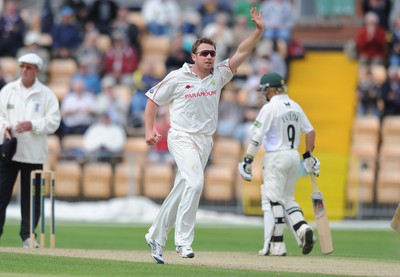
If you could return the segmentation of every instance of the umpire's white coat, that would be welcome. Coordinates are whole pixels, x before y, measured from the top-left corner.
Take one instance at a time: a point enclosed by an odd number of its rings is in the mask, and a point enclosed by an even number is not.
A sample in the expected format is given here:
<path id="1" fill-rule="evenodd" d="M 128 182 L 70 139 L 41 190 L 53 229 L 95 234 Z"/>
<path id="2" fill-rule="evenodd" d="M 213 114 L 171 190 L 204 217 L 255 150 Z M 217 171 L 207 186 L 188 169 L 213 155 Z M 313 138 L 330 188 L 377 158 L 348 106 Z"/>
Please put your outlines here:
<path id="1" fill-rule="evenodd" d="M 0 144 L 4 139 L 4 127 L 11 127 L 13 136 L 17 137 L 17 151 L 12 160 L 14 161 L 25 163 L 43 164 L 47 161 L 48 155 L 47 135 L 54 133 L 60 125 L 61 118 L 58 100 L 51 90 L 37 79 L 32 87 L 28 89 L 23 86 L 20 78 L 4 86 L 0 93 L 0 125 L 1 131 Z M 32 132 L 16 133 L 14 129 L 17 123 L 23 121 L 32 121 Z"/>

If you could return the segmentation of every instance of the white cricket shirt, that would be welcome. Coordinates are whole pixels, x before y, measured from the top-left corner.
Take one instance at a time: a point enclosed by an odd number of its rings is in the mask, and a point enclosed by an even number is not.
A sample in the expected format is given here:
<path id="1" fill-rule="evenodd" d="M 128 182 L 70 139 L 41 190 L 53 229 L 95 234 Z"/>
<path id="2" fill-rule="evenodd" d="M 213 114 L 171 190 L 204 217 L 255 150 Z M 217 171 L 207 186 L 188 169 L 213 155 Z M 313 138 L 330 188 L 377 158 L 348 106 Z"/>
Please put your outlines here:
<path id="1" fill-rule="evenodd" d="M 185 63 L 180 69 L 172 71 L 159 83 L 146 93 L 147 97 L 159 106 L 169 104 L 171 128 L 189 133 L 196 133 L 210 135 L 214 134 L 217 126 L 218 116 L 218 107 L 222 88 L 232 79 L 233 74 L 229 66 L 229 58 L 217 64 L 214 68 L 212 74 L 202 79 L 191 71 L 192 64 Z"/>
<path id="2" fill-rule="evenodd" d="M 301 107 L 297 103 L 290 99 L 287 94 L 282 94 L 280 95 L 276 95 L 271 98 L 270 102 L 264 105 L 250 129 L 263 137 L 263 144 L 266 152 L 270 152 L 293 149 L 297 150 L 300 142 L 301 132 L 306 133 L 313 131 L 313 127 Z"/>

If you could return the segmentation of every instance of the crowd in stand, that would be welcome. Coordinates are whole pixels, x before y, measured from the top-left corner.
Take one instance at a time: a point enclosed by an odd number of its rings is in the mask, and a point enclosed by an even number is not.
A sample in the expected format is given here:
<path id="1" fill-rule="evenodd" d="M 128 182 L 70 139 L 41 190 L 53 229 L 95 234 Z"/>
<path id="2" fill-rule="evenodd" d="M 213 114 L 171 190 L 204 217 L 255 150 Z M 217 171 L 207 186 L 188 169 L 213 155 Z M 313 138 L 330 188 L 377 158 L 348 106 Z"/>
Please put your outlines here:
<path id="1" fill-rule="evenodd" d="M 382 0 L 364 0 L 362 3 L 362 10 L 364 17 L 363 25 L 358 32 L 355 38 L 358 60 L 360 65 L 359 70 L 359 78 L 357 88 L 357 94 L 358 106 L 357 115 L 362 116 L 369 115 L 373 115 L 382 119 L 386 116 L 391 115 L 400 115 L 400 1 Z"/>

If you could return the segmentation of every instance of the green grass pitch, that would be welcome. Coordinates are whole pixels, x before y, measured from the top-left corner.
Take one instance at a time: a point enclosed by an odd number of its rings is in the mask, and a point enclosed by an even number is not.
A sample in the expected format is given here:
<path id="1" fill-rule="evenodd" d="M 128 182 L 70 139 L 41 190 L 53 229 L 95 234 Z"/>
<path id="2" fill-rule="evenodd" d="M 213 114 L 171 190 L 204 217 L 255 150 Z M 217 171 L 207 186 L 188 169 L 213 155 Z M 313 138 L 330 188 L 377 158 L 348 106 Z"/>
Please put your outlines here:
<path id="1" fill-rule="evenodd" d="M 266 276 L 266 272 L 257 270 L 231 269 L 177 265 L 155 265 L 148 255 L 149 263 L 132 262 L 75 258 L 46 256 L 30 254 L 6 253 L 0 252 L 0 276 L 159 276 Z M 57 249 L 88 249 L 111 250 L 150 250 L 143 238 L 149 226 L 121 224 L 107 224 L 67 223 L 57 223 Z M 362 259 L 374 261 L 400 261 L 400 234 L 387 230 L 332 230 L 335 252 L 331 255 L 342 258 L 358 260 Z M 197 251 L 228 252 L 246 252 L 255 253 L 262 246 L 263 231 L 261 227 L 209 226 L 197 225 L 195 232 L 195 241 L 192 247 Z M 22 247 L 19 235 L 19 222 L 7 222 L 3 235 L 0 240 L 0 247 Z M 285 239 L 289 256 L 302 256 L 291 234 L 286 232 Z M 267 276 L 321 276 L 321 274 L 276 272 L 268 272 Z M 174 250 L 172 229 L 165 250 L 170 251 Z M 309 257 L 321 256 L 318 243 Z M 338 276 L 336 275 L 323 275 L 327 276 Z"/>

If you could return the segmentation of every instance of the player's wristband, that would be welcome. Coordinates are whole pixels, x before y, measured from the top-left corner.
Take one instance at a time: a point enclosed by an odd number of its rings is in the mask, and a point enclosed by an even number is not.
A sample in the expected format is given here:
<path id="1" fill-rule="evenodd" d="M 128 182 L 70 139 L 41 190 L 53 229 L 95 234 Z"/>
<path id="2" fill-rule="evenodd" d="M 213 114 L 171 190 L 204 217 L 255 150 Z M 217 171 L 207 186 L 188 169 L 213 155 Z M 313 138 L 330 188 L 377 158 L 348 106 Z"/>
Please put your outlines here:
<path id="1" fill-rule="evenodd" d="M 303 155 L 303 159 L 306 159 L 311 157 L 311 152 L 309 151 L 305 152 Z"/>

